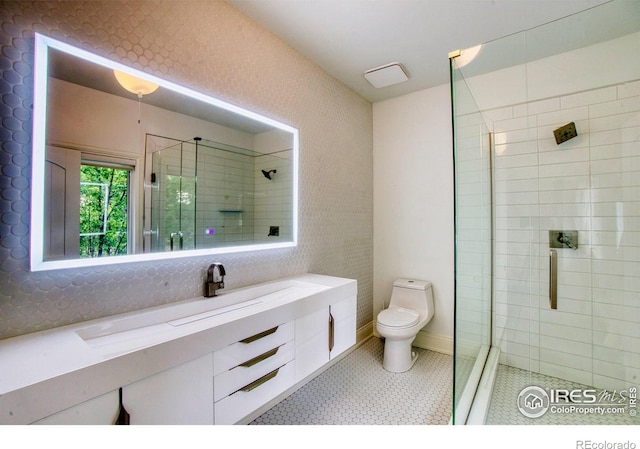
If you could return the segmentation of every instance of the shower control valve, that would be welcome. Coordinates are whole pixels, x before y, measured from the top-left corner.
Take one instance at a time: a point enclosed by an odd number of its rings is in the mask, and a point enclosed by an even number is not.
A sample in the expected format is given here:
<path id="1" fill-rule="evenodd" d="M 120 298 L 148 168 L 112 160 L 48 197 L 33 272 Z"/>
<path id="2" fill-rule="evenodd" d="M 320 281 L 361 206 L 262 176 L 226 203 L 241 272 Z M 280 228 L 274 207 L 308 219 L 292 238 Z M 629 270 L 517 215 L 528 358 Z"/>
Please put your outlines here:
<path id="1" fill-rule="evenodd" d="M 549 248 L 568 248 L 576 250 L 578 247 L 578 231 L 576 230 L 567 231 L 561 230 L 549 230 Z"/>

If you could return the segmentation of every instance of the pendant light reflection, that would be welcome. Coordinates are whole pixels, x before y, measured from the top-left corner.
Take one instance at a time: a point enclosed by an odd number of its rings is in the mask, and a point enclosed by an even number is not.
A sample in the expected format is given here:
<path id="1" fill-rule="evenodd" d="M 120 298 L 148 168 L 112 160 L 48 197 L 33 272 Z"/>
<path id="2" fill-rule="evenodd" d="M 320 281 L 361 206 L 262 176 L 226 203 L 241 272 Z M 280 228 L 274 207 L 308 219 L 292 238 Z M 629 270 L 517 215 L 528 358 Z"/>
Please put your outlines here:
<path id="1" fill-rule="evenodd" d="M 460 56 L 456 57 L 455 61 L 457 68 L 461 68 L 467 65 L 473 61 L 478 55 L 482 49 L 482 45 L 479 45 L 462 50 Z"/>
<path id="2" fill-rule="evenodd" d="M 159 86 L 158 84 L 142 79 L 121 71 L 114 69 L 114 74 L 117 81 L 123 88 L 132 93 L 137 94 L 138 98 L 142 98 L 145 95 L 151 94 L 157 90 Z"/>

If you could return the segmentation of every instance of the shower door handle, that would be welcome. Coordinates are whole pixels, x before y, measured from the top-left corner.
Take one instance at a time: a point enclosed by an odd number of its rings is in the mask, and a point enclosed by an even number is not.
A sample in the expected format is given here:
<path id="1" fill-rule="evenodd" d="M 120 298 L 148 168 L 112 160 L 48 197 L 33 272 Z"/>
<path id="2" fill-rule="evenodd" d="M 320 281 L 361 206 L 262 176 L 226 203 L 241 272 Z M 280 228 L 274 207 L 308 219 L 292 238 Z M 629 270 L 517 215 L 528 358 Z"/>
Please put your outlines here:
<path id="1" fill-rule="evenodd" d="M 549 300 L 551 309 L 557 309 L 557 250 L 550 250 L 549 259 Z"/>
<path id="2" fill-rule="evenodd" d="M 183 233 L 180 231 L 176 232 L 174 232 L 170 233 L 170 251 L 174 251 L 174 238 L 178 236 L 178 249 L 181 250 L 183 249 Z"/>

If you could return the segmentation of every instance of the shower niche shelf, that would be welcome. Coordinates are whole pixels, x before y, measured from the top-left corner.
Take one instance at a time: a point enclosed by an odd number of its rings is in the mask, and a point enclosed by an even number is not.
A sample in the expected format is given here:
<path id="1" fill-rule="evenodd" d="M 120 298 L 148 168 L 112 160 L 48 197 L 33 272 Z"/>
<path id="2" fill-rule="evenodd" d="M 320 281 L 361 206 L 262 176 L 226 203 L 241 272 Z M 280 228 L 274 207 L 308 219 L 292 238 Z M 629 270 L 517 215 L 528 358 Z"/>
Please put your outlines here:
<path id="1" fill-rule="evenodd" d="M 222 213 L 241 213 L 244 211 L 241 209 L 220 209 L 219 212 Z"/>

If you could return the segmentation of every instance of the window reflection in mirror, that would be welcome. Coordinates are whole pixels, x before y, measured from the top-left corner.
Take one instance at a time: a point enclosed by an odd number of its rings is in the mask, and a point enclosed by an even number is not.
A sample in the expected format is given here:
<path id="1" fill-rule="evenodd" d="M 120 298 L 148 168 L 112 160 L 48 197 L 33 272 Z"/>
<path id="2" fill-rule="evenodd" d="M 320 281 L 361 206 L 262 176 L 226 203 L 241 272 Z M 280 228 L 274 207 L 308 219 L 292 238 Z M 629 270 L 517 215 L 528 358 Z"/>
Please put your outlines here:
<path id="1" fill-rule="evenodd" d="M 80 234 L 79 257 L 102 257 L 128 254 L 129 228 L 128 224 L 129 196 L 129 169 L 82 163 L 80 171 Z"/>
<path id="2" fill-rule="evenodd" d="M 294 246 L 296 242 L 297 210 L 297 130 L 284 124 L 37 34 L 34 114 L 32 214 L 32 270 L 61 268 Z M 136 87 L 127 92 L 114 75 L 114 69 L 127 72 L 139 79 L 148 79 L 160 87 L 149 94 Z"/>

